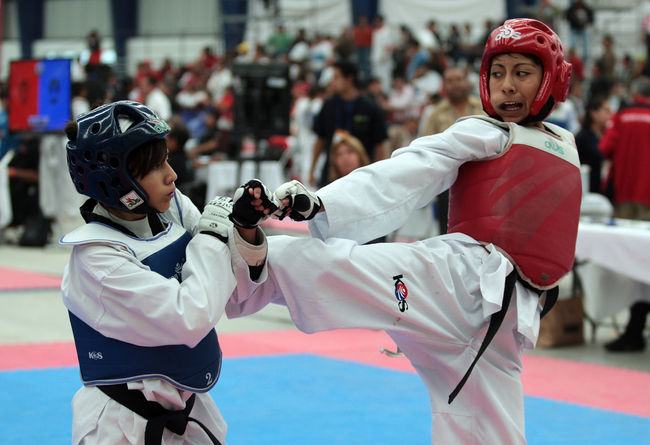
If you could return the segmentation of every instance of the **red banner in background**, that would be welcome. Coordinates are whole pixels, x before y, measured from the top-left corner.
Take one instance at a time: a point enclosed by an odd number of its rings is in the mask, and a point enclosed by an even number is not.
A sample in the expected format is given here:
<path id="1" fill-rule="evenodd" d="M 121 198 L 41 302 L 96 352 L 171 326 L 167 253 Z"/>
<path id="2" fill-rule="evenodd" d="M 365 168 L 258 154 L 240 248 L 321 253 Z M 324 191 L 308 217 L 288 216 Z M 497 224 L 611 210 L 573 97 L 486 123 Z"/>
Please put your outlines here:
<path id="1" fill-rule="evenodd" d="M 38 114 L 38 101 L 39 75 L 36 70 L 38 61 L 32 60 L 26 60 L 24 61 L 14 61 L 12 64 L 11 74 L 9 78 L 9 129 L 12 130 L 29 128 L 29 117 Z"/>

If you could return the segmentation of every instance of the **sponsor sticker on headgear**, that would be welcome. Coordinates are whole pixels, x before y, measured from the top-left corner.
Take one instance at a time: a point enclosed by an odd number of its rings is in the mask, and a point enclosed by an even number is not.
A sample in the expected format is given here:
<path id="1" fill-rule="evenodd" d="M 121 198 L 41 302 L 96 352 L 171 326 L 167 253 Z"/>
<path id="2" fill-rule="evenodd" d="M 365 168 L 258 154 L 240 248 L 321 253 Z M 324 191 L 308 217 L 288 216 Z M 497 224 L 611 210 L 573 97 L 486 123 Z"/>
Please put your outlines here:
<path id="1" fill-rule="evenodd" d="M 132 190 L 132 191 L 121 197 L 120 201 L 130 210 L 142 204 L 144 201 L 136 192 Z"/>
<path id="2" fill-rule="evenodd" d="M 520 32 L 514 30 L 511 26 L 507 25 L 503 25 L 495 38 L 495 41 L 499 41 L 502 39 L 508 39 L 512 38 L 513 39 L 518 40 L 522 38 L 522 36 Z"/>
<path id="3" fill-rule="evenodd" d="M 153 130 L 158 133 L 162 133 L 166 131 L 169 131 L 170 129 L 169 125 L 164 121 L 158 120 L 151 120 L 149 121 L 153 126 Z"/>

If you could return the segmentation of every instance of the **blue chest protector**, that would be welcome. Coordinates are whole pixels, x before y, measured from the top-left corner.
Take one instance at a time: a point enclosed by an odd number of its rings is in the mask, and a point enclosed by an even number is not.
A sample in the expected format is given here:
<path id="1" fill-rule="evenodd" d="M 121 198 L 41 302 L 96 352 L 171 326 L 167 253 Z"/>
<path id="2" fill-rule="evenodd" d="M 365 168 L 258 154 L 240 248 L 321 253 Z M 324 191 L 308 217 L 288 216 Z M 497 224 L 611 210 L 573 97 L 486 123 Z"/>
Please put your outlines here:
<path id="1" fill-rule="evenodd" d="M 216 333 L 214 329 L 193 348 L 183 345 L 170 345 L 151 347 L 139 346 L 104 336 L 69 312 L 83 383 L 88 386 L 115 384 L 146 379 L 162 379 L 180 389 L 196 392 L 206 392 L 214 386 L 220 374 L 222 356 Z M 191 238 L 190 234 L 179 224 L 170 223 L 167 229 L 150 239 L 141 239 L 129 236 L 112 227 L 96 222 L 91 222 L 67 235 L 61 240 L 61 244 L 81 244 L 103 242 L 125 246 L 144 264 L 166 278 L 181 280 L 180 272 L 185 260 L 185 249 Z"/>

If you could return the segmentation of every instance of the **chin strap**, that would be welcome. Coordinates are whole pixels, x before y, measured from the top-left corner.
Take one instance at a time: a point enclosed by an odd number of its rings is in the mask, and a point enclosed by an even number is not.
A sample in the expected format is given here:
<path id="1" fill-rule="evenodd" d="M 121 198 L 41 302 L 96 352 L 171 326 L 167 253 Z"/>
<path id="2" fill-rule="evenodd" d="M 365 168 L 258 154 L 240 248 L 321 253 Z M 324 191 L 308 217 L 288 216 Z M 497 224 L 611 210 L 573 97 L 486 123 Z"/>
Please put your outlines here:
<path id="1" fill-rule="evenodd" d="M 137 238 L 135 234 L 126 228 L 119 224 L 103 216 L 93 213 L 94 208 L 98 203 L 95 199 L 89 198 L 80 208 L 80 212 L 82 216 L 86 223 L 95 222 L 99 222 L 114 228 L 132 237 Z"/>
<path id="2" fill-rule="evenodd" d="M 151 212 L 147 214 L 148 222 L 150 227 L 152 231 L 153 236 L 155 236 L 159 233 L 166 229 L 157 213 Z"/>
<path id="3" fill-rule="evenodd" d="M 80 212 L 83 218 L 86 223 L 93 222 L 99 222 L 114 228 L 132 237 L 137 238 L 137 237 L 134 233 L 123 226 L 101 215 L 96 214 L 93 211 L 98 202 L 94 199 L 90 197 L 80 208 Z M 147 216 L 149 225 L 154 236 L 163 231 L 165 227 L 157 212 L 150 212 L 146 214 Z"/>

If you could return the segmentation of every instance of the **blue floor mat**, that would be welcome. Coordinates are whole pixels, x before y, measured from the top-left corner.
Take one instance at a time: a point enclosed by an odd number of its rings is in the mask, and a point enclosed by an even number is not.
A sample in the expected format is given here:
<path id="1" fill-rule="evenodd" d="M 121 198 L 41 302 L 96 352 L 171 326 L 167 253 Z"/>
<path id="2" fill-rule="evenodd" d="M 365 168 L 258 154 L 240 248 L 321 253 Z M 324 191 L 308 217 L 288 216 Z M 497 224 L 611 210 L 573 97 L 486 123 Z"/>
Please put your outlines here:
<path id="1" fill-rule="evenodd" d="M 428 395 L 417 375 L 310 355 L 289 355 L 258 358 L 227 359 L 224 363 L 221 378 L 211 393 L 229 425 L 228 445 L 291 444 L 319 445 L 324 444 L 401 444 L 430 444 L 430 418 Z M 48 445 L 69 444 L 71 424 L 70 401 L 79 386 L 79 374 L 77 368 L 0 372 L 0 444 Z M 650 419 L 533 397 L 526 397 L 526 426 L 529 445 L 629 445 L 650 445 Z"/>

